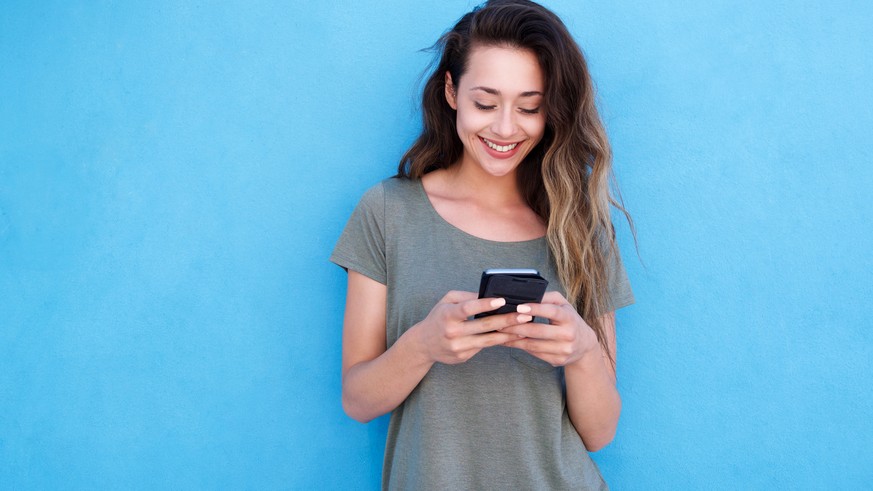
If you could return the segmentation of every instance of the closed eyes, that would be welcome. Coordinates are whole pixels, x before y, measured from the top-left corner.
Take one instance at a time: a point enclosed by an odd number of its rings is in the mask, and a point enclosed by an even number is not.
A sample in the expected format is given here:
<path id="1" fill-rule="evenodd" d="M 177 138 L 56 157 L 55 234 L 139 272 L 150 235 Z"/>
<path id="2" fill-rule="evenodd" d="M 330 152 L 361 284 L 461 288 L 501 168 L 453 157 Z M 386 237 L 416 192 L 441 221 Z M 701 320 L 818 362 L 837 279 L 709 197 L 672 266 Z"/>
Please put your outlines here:
<path id="1" fill-rule="evenodd" d="M 488 111 L 496 109 L 497 105 L 485 105 L 478 102 L 474 101 L 474 104 L 477 109 L 485 111 Z M 538 114 L 540 111 L 539 107 L 531 109 L 523 108 L 519 107 L 519 112 L 530 115 Z"/>

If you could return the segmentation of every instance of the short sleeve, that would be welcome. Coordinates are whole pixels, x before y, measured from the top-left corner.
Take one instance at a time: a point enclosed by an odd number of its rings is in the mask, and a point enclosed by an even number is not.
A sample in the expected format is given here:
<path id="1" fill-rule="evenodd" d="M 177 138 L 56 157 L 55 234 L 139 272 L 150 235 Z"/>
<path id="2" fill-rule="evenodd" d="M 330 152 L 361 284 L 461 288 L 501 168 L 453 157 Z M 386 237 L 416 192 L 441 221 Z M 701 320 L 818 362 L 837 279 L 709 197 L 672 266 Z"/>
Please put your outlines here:
<path id="1" fill-rule="evenodd" d="M 605 310 L 607 312 L 611 312 L 630 305 L 636 301 L 627 275 L 621 259 L 620 254 L 616 248 L 615 254 L 611 254 L 611 266 L 608 275 L 609 279 L 607 304 Z"/>
<path id="2" fill-rule="evenodd" d="M 348 270 L 353 270 L 382 284 L 386 284 L 387 278 L 384 229 L 385 225 L 385 209 L 384 190 L 381 182 L 367 191 L 361 199 L 347 223 L 330 257 L 330 261 Z"/>

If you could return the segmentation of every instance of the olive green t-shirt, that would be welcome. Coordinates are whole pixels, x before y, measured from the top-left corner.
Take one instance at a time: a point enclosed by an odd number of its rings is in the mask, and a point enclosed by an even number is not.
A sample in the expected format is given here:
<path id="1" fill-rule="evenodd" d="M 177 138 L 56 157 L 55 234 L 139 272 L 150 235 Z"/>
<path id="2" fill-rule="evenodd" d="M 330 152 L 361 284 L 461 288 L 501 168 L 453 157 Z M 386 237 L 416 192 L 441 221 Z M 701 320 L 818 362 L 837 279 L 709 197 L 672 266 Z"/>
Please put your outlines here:
<path id="1" fill-rule="evenodd" d="M 454 365 L 436 363 L 402 404 L 391 413 L 383 471 L 383 489 L 445 490 L 485 489 L 608 489 L 569 419 L 563 394 L 563 371 L 518 349 L 499 346 L 484 349 L 465 363 Z M 445 221 L 432 206 L 419 180 L 391 177 L 368 190 L 353 213 L 330 258 L 333 263 L 358 272 L 387 286 L 386 325 L 387 347 L 391 346 L 406 330 L 426 317 L 434 305 L 450 290 L 477 291 L 482 271 L 491 268 L 534 268 L 549 281 L 549 290 L 562 291 L 544 238 L 518 242 L 499 242 L 482 239 L 464 232 Z M 610 311 L 629 305 L 635 300 L 619 258 L 610 276 Z"/>

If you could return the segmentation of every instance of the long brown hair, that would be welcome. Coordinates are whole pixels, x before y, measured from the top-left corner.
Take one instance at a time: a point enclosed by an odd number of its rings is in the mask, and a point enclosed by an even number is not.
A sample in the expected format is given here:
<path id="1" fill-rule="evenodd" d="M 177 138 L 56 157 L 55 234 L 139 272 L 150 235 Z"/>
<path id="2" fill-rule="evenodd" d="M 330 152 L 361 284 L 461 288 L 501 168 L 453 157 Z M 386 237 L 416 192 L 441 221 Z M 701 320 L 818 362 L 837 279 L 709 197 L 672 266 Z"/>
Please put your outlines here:
<path id="1" fill-rule="evenodd" d="M 633 223 L 621 201 L 610 193 L 610 186 L 614 186 L 609 142 L 595 105 L 595 90 L 582 52 L 560 19 L 549 10 L 533 2 L 522 0 L 492 0 L 463 16 L 434 46 L 441 54 L 434 70 L 425 83 L 423 94 L 423 131 L 401 160 L 397 176 L 418 179 L 428 172 L 456 164 L 463 154 L 463 145 L 455 130 L 456 114 L 445 99 L 445 73 L 449 72 L 456 85 L 466 71 L 470 50 L 476 46 L 503 46 L 530 50 L 538 58 L 545 80 L 543 109 L 547 117 L 543 139 L 524 159 L 517 172 L 519 188 L 527 203 L 546 223 L 549 248 L 568 299 L 596 333 L 599 343 L 614 365 L 599 316 L 609 311 L 609 278 L 619 259 L 610 214 L 610 204 L 625 214 L 633 232 Z"/>

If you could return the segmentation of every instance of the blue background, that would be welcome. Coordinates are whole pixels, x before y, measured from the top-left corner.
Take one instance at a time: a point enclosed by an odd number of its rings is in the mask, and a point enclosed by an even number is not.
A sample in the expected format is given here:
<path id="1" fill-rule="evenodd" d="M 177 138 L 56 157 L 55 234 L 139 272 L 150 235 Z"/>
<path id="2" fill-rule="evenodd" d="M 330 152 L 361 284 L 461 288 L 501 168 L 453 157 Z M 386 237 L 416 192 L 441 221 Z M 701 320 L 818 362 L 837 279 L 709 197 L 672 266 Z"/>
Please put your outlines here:
<path id="1" fill-rule="evenodd" d="M 360 194 L 388 174 L 418 131 L 417 79 L 431 57 L 422 51 L 473 4 L 464 1 L 377 2 L 5 2 L 0 12 L 0 489 L 179 488 L 378 488 L 386 420 L 361 425 L 345 417 L 340 406 L 340 343 L 345 274 L 326 259 Z M 618 230 L 638 304 L 619 312 L 619 385 L 625 403 L 618 436 L 595 458 L 613 489 L 857 489 L 873 487 L 872 253 L 873 5 L 866 0 L 823 2 L 550 2 L 586 50 L 614 147 L 616 174 L 639 231 L 640 261 L 625 223 Z"/>

